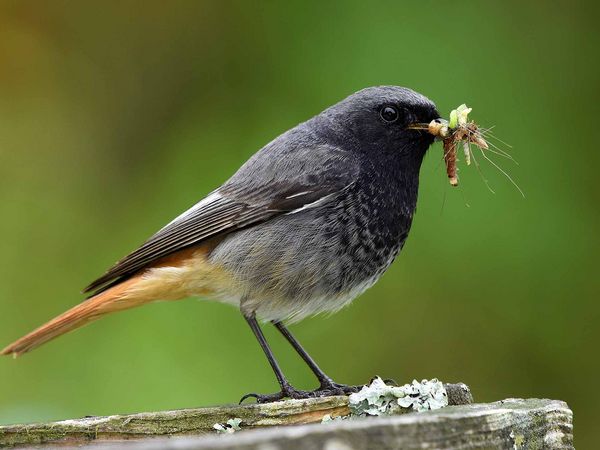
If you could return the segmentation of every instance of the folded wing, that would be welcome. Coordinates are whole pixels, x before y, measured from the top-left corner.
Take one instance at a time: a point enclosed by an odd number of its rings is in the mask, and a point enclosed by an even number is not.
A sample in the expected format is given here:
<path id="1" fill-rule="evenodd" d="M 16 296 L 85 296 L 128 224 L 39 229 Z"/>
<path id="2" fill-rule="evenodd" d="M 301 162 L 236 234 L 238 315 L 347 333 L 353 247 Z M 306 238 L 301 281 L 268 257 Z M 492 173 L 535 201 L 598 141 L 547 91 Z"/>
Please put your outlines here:
<path id="1" fill-rule="evenodd" d="M 273 158 L 252 158 L 225 184 L 160 230 L 134 251 L 118 262 L 103 275 L 84 289 L 95 295 L 125 280 L 158 260 L 176 252 L 198 244 L 207 239 L 258 224 L 281 214 L 297 212 L 314 204 L 331 200 L 346 189 L 355 181 L 358 168 L 344 153 L 334 148 L 321 146 L 310 149 L 298 149 L 292 152 L 284 152 L 266 147 L 260 152 L 269 151 L 275 154 Z M 285 169 L 291 166 L 295 171 Z"/>

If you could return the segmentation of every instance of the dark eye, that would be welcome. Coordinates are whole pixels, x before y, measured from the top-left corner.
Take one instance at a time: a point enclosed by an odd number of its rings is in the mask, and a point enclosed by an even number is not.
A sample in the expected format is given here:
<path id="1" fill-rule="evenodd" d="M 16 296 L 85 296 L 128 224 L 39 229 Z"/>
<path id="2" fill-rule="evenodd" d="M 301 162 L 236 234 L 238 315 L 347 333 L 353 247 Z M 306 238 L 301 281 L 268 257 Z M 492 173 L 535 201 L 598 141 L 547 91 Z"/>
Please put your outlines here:
<path id="1" fill-rule="evenodd" d="M 398 109 L 392 106 L 386 106 L 381 109 L 380 114 L 381 118 L 385 121 L 390 123 L 395 121 L 399 118 L 399 114 Z"/>

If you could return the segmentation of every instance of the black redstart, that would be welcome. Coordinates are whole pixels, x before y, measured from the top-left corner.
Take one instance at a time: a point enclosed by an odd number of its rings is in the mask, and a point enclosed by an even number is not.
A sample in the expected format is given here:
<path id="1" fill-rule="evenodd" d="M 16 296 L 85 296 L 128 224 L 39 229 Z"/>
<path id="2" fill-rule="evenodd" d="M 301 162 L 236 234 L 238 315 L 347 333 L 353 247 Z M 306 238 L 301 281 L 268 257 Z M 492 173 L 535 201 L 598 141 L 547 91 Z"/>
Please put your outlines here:
<path id="1" fill-rule="evenodd" d="M 346 393 L 356 388 L 335 383 L 323 372 L 283 325 L 282 321 L 297 321 L 313 314 L 338 310 L 374 284 L 392 262 L 407 238 L 416 206 L 421 162 L 434 137 L 426 131 L 408 128 L 414 123 L 428 123 L 439 118 L 434 103 L 406 87 L 382 86 L 363 89 L 281 135 L 258 151 L 224 184 L 167 225 L 86 288 L 91 297 L 2 350 L 4 355 L 25 353 L 54 338 L 110 313 L 161 300 L 176 300 L 192 296 L 211 298 L 238 307 L 264 350 L 282 390 L 270 395 L 248 394 L 261 402 L 281 399 L 285 397 L 298 398 Z M 320 387 L 313 391 L 300 391 L 291 386 L 279 367 L 260 329 L 257 318 L 272 322 L 305 361 L 318 379 Z"/>

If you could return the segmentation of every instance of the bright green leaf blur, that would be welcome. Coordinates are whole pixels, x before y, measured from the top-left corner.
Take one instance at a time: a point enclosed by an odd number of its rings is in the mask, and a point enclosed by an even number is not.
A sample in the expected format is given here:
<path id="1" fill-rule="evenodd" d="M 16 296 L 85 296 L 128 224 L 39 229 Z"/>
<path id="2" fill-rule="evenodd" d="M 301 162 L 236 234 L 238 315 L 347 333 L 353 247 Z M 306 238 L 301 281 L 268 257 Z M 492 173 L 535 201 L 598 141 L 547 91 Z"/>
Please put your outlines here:
<path id="1" fill-rule="evenodd" d="M 598 353 L 600 311 L 598 146 L 596 142 L 599 98 L 598 21 L 593 2 L 319 2 L 3 1 L 0 5 L 0 323 L 0 347 L 82 300 L 79 290 L 152 233 L 225 180 L 255 151 L 275 136 L 358 89 L 380 83 L 412 87 L 435 101 L 443 115 L 462 102 L 474 108 L 471 117 L 509 143 L 519 164 L 490 154 L 525 191 L 525 200 L 502 174 L 476 153 L 483 175 L 497 194 L 490 193 L 475 166 L 460 165 L 461 186 L 449 187 L 438 143 L 431 149 L 423 168 L 418 213 L 405 250 L 382 280 L 350 307 L 332 317 L 310 319 L 292 328 L 310 352 L 338 382 L 364 383 L 376 374 L 405 382 L 426 377 L 469 383 L 478 402 L 513 397 L 548 397 L 566 400 L 575 412 L 576 445 L 591 448 L 600 398 L 597 389 L 588 389 L 600 369 Z M 245 392 L 273 392 L 277 385 L 260 350 L 237 310 L 220 304 L 190 300 L 176 303 L 160 303 L 115 315 L 59 339 L 18 360 L 0 359 L 0 422 L 6 423 L 198 406 L 237 401 Z M 265 331 L 291 380 L 302 388 L 315 387 L 314 379 L 272 328 Z"/>

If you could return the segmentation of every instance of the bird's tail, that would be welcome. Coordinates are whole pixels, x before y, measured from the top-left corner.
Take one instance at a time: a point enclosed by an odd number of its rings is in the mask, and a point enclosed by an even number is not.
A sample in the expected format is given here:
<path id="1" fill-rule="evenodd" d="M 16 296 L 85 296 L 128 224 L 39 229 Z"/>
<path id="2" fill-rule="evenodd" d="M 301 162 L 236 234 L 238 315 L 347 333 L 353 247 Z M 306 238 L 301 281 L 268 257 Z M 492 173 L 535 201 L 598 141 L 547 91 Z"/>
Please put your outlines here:
<path id="1" fill-rule="evenodd" d="M 34 349 L 54 338 L 76 329 L 98 319 L 106 314 L 131 308 L 147 302 L 147 297 L 142 293 L 132 289 L 139 280 L 139 276 L 123 282 L 79 304 L 19 339 L 2 350 L 0 355 L 14 355 L 15 357 Z"/>

